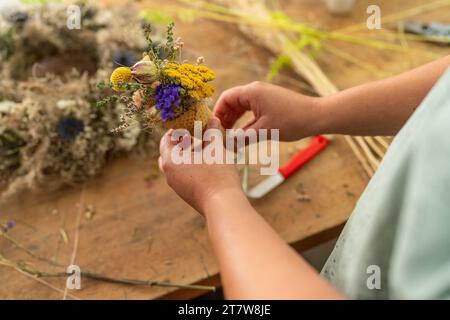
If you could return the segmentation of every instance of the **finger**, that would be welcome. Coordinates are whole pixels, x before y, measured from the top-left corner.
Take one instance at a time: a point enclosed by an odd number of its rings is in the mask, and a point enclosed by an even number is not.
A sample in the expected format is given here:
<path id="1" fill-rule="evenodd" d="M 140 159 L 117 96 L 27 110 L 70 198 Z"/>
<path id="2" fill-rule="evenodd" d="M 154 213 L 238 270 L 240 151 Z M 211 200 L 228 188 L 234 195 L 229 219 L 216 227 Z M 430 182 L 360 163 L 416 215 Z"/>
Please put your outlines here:
<path id="1" fill-rule="evenodd" d="M 250 101 L 247 96 L 245 86 L 240 86 L 229 89 L 223 92 L 219 98 L 214 108 L 213 113 L 217 118 L 219 118 L 224 128 L 231 128 L 234 124 L 242 115 L 244 113 L 250 109 Z"/>
<path id="2" fill-rule="evenodd" d="M 221 129 L 221 122 L 219 118 L 214 116 L 210 119 L 209 120 L 207 125 L 207 129 Z"/>
<path id="3" fill-rule="evenodd" d="M 162 175 L 164 175 L 163 162 L 161 155 L 158 159 L 158 163 L 159 169 Z"/>
<path id="4" fill-rule="evenodd" d="M 257 118 L 254 116 L 250 119 L 242 126 L 241 127 L 244 131 L 254 126 L 255 126 L 256 122 L 257 122 Z"/>
<path id="5" fill-rule="evenodd" d="M 249 105 L 245 103 L 243 105 L 241 100 L 245 100 L 241 98 L 244 91 L 243 87 L 237 87 L 224 91 L 219 98 L 214 109 L 213 114 L 220 119 L 225 128 L 229 128 L 233 126 L 235 122 L 245 111 L 249 110 Z"/>
<path id="6" fill-rule="evenodd" d="M 223 143 L 224 135 L 224 131 L 221 125 L 221 120 L 220 122 L 219 118 L 212 116 L 209 120 L 206 127 L 204 138 L 203 145 L 202 143 L 203 148 L 204 148 L 212 142 L 216 142 L 216 139 L 218 139 L 222 145 Z M 215 129 L 215 132 L 211 131 L 208 131 L 211 129 Z M 218 130 L 219 132 L 216 131 Z"/>
<path id="7" fill-rule="evenodd" d="M 228 139 L 232 139 L 232 145 L 235 147 L 232 149 L 235 153 L 238 152 L 241 147 L 247 146 L 251 144 L 260 142 L 260 130 L 264 127 L 263 123 L 261 119 L 257 119 L 254 117 L 247 121 L 243 126 L 238 129 L 234 129 L 234 134 L 229 137 L 227 135 L 227 143 Z M 268 130 L 267 135 L 268 135 L 267 139 L 270 140 L 270 130 Z"/>
<path id="8" fill-rule="evenodd" d="M 180 140 L 179 144 L 177 145 L 183 150 L 185 150 L 192 147 L 193 141 L 193 137 L 189 134 L 185 134 Z"/>
<path id="9" fill-rule="evenodd" d="M 172 134 L 173 130 L 171 129 L 165 133 L 161 139 L 160 144 L 160 155 L 162 156 L 166 153 L 164 152 L 170 151 L 172 147 L 173 147 L 175 142 L 172 141 Z"/>

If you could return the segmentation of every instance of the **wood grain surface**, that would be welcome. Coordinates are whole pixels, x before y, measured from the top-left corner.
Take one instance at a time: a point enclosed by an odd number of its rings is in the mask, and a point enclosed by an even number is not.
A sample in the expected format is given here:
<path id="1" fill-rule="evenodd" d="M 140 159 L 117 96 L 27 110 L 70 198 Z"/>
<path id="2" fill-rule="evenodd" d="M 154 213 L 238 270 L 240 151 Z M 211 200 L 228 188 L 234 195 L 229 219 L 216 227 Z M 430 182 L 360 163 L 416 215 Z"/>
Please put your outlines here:
<path id="1" fill-rule="evenodd" d="M 135 156 L 124 156 L 111 160 L 101 175 L 82 185 L 67 187 L 57 192 L 38 194 L 25 193 L 0 208 L 1 217 L 15 218 L 17 225 L 8 233 L 34 254 L 56 261 L 64 267 L 70 263 L 76 236 L 79 240 L 74 262 L 84 271 L 96 272 L 115 277 L 168 281 L 184 284 L 219 285 L 219 271 L 208 241 L 205 220 L 184 203 L 168 187 L 162 177 L 150 180 L 146 177 L 155 171 L 155 159 Z M 285 183 L 261 200 L 253 201 L 254 206 L 284 239 L 300 251 L 332 238 L 339 233 L 367 182 L 367 178 L 342 138 L 336 137 L 325 151 Z M 176 33 L 184 38 L 187 57 L 204 56 L 208 65 L 217 72 L 217 95 L 226 88 L 256 80 L 263 80 L 273 57 L 241 35 L 233 25 L 199 19 L 192 23 L 177 22 Z M 69 290 L 72 295 L 81 299 L 131 299 L 192 298 L 205 292 L 201 291 L 111 284 L 82 279 L 82 290 Z M 282 8 L 293 18 L 310 22 L 325 28 L 336 29 L 364 21 L 369 1 L 359 1 L 355 13 L 347 18 L 330 16 L 320 1 L 279 1 Z M 61 299 L 64 295 L 12 269 L 0 266 L 0 299 Z M 330 59 L 324 51 L 317 59 L 334 83 L 341 89 L 379 78 L 381 76 L 339 58 Z M 387 73 L 394 74 L 424 62 L 425 58 L 410 58 L 380 50 L 356 49 L 354 45 L 336 44 L 343 50 L 368 61 Z M 53 266 L 29 256 L 24 250 L 19 249 L 4 238 L 0 238 L 0 253 L 8 259 L 26 261 L 42 271 L 64 271 L 62 267 Z M 426 1 L 376 1 L 382 5 L 383 13 L 396 12 Z M 281 145 L 281 164 L 307 143 L 307 138 L 303 141 Z M 286 72 L 277 78 L 277 83 L 298 90 L 298 81 L 292 73 Z M 442 21 L 449 18 L 448 12 L 436 12 L 421 16 L 425 20 L 438 19 Z M 253 185 L 261 179 L 257 167 L 251 167 L 249 184 Z M 43 279 L 55 287 L 64 290 L 66 279 Z M 304 192 L 312 201 L 298 201 L 298 194 Z M 95 213 L 90 219 L 85 211 L 88 206 L 95 208 Z M 432 47 L 434 51 L 444 54 L 446 49 Z M 143 1 L 138 5 L 145 6 L 150 1 Z M 66 244 L 62 233 L 69 237 Z M 110 4 L 116 1 L 104 1 Z"/>

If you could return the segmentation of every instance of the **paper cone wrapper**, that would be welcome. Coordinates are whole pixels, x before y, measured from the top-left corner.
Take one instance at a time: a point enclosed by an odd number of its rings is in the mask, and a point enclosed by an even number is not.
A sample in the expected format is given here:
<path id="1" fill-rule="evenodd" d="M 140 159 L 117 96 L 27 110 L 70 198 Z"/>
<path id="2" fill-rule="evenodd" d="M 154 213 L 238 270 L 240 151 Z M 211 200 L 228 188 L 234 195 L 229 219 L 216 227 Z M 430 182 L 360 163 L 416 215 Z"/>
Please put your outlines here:
<path id="1" fill-rule="evenodd" d="M 164 126 L 168 129 L 185 129 L 189 131 L 191 135 L 194 135 L 194 125 L 195 121 L 202 121 L 202 130 L 204 130 L 209 120 L 212 116 L 212 113 L 207 104 L 203 101 L 199 101 L 192 107 L 187 111 L 173 120 L 169 120 L 164 123 Z"/>

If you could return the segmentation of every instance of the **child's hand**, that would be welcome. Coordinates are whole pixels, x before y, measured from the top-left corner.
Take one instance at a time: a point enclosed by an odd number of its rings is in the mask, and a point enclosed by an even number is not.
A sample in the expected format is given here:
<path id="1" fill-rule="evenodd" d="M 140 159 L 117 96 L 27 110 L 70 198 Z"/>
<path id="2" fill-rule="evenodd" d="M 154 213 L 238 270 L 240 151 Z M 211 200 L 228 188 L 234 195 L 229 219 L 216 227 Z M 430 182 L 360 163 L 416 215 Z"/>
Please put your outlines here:
<path id="1" fill-rule="evenodd" d="M 278 86 L 260 82 L 254 82 L 247 85 L 235 87 L 228 90 L 224 91 L 218 100 L 214 109 L 214 115 L 218 117 L 225 129 L 231 128 L 240 117 L 247 111 L 253 111 L 253 118 L 242 127 L 244 130 L 249 128 L 260 129 L 280 129 L 280 140 L 285 141 L 291 141 L 300 139 L 307 136 L 315 135 L 320 131 L 319 120 L 321 98 L 309 97 Z"/>
<path id="2" fill-rule="evenodd" d="M 178 142 L 172 140 L 172 131 L 168 131 L 161 139 L 159 165 L 161 171 L 164 175 L 169 186 L 184 200 L 201 214 L 205 213 L 205 207 L 208 201 L 217 195 L 230 192 L 235 195 L 243 194 L 239 177 L 234 164 L 175 164 L 172 157 L 172 152 Z M 220 129 L 220 122 L 217 118 L 213 118 L 208 124 L 208 128 Z M 194 154 L 191 150 L 191 156 Z"/>

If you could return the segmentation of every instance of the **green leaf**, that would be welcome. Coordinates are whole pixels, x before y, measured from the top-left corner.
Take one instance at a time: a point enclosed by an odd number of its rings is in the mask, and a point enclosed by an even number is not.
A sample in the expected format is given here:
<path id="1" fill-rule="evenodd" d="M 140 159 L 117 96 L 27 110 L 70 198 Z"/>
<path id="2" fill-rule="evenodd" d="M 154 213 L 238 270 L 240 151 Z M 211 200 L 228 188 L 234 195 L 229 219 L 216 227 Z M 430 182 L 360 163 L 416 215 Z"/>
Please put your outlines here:
<path id="1" fill-rule="evenodd" d="M 166 14 L 160 10 L 155 10 L 143 9 L 139 14 L 140 18 L 141 18 L 147 22 L 153 24 L 163 24 L 165 25 L 170 23 L 174 20 L 171 16 Z"/>
<path id="2" fill-rule="evenodd" d="M 46 5 L 50 3 L 59 3 L 63 1 L 61 0 L 21 0 L 22 3 L 31 5 L 35 4 L 42 5 Z"/>
<path id="3" fill-rule="evenodd" d="M 287 55 L 283 54 L 277 57 L 275 61 L 271 64 L 270 69 L 267 75 L 266 76 L 266 80 L 270 82 L 273 81 L 274 77 L 279 74 L 284 67 L 289 66 L 292 64 L 291 58 Z"/>

